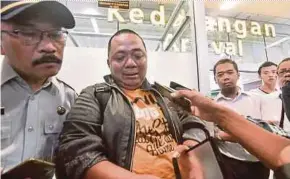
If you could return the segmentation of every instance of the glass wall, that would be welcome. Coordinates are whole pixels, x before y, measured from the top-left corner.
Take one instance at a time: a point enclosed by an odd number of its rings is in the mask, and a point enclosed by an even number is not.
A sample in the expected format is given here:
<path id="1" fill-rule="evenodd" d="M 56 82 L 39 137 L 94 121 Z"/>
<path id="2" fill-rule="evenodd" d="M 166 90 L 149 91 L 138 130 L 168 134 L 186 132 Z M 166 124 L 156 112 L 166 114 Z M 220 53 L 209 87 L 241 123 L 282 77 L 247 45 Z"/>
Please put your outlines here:
<path id="1" fill-rule="evenodd" d="M 155 51 L 161 41 L 163 35 L 165 34 L 166 26 L 172 15 L 174 9 L 177 5 L 178 1 L 158 2 L 160 1 L 129 1 L 129 9 L 115 9 L 100 7 L 98 7 L 98 1 L 62 1 L 73 13 L 76 20 L 76 27 L 70 31 L 71 37 L 68 43 L 70 46 L 87 47 L 106 48 L 109 39 L 117 30 L 124 29 L 130 29 L 135 31 L 142 36 L 149 50 Z"/>
<path id="2" fill-rule="evenodd" d="M 248 90 L 256 87 L 260 85 L 260 80 L 257 73 L 258 68 L 264 61 L 270 61 L 278 63 L 283 59 L 290 56 L 290 16 L 288 15 L 276 12 L 272 12 L 273 16 L 270 15 L 271 9 L 266 13 L 261 10 L 265 7 L 264 3 L 258 3 L 236 2 L 237 6 L 232 2 L 221 1 L 219 2 L 208 2 L 205 4 L 208 45 L 209 49 L 209 58 L 212 68 L 217 61 L 223 58 L 229 58 L 237 62 L 241 73 L 240 85 L 243 89 Z M 212 71 L 210 72 L 211 90 L 217 91 L 218 87 L 215 83 Z M 290 3 L 286 4 L 283 9 L 288 8 L 288 12 L 290 12 Z M 229 8 L 230 4 L 234 7 Z M 270 3 L 266 4 L 270 7 Z"/>
<path id="3" fill-rule="evenodd" d="M 60 1 L 72 11 L 76 21 L 76 27 L 70 31 L 65 52 L 65 62 L 59 75 L 63 79 L 79 91 L 82 87 L 97 81 L 102 81 L 103 75 L 108 74 L 109 70 L 106 63 L 107 55 L 107 45 L 110 37 L 119 29 L 130 29 L 135 31 L 144 39 L 148 52 L 148 62 L 147 79 L 151 82 L 157 81 L 163 84 L 168 84 L 171 80 L 192 88 L 201 89 L 198 78 L 196 56 L 192 35 L 195 28 L 191 21 L 192 11 L 192 4 L 188 3 L 194 1 L 179 1 L 175 0 L 165 1 L 161 0 L 147 1 L 143 1 L 139 0 L 129 1 L 129 9 L 109 8 L 99 7 L 97 1 Z M 78 66 L 82 66 L 85 71 L 76 76 L 74 71 Z M 82 59 L 81 63 L 79 59 Z"/>

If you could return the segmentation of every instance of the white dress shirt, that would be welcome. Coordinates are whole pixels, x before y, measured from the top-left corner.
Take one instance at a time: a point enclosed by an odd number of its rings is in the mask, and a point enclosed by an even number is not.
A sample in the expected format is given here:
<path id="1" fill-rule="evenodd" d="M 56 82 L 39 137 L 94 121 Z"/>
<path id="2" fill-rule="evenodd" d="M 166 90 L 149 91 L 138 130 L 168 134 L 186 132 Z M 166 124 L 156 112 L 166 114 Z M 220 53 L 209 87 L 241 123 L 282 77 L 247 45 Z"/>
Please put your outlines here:
<path id="1" fill-rule="evenodd" d="M 281 91 L 280 90 L 278 91 L 265 96 L 264 95 L 262 99 L 261 97 L 262 113 L 262 119 L 276 124 L 279 125 L 281 118 L 282 105 L 282 101 L 280 97 L 279 96 L 281 95 Z M 285 113 L 284 114 L 284 121 L 283 126 L 284 124 L 284 130 L 290 132 L 290 123 Z"/>
<path id="2" fill-rule="evenodd" d="M 250 93 L 239 91 L 237 96 L 233 99 L 226 97 L 220 93 L 219 93 L 215 99 L 216 102 L 220 104 L 228 107 L 240 114 L 244 116 L 250 116 L 253 118 L 260 119 L 262 118 L 261 109 L 261 99 L 258 95 L 254 95 Z M 227 156 L 234 159 L 244 161 L 249 161 L 254 162 L 259 161 L 240 145 L 241 144 L 231 142 L 223 141 L 218 141 L 218 146 L 221 152 L 222 153 Z"/>
<path id="3" fill-rule="evenodd" d="M 264 91 L 259 88 L 255 88 L 257 89 L 253 89 L 248 92 L 253 93 L 259 95 L 265 95 L 270 94 Z"/>

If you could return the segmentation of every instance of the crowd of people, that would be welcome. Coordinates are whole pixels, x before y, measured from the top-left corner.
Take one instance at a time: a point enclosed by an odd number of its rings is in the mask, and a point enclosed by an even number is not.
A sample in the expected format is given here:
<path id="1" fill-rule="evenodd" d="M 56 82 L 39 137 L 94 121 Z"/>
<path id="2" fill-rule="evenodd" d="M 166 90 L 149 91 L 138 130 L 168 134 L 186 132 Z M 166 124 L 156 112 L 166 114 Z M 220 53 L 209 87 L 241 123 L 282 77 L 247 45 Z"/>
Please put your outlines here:
<path id="1" fill-rule="evenodd" d="M 215 77 L 215 79 L 221 90 L 214 100 L 219 104 L 228 107 L 244 117 L 250 117 L 256 119 L 260 119 L 281 127 L 286 131 L 290 132 L 290 122 L 287 117 L 282 106 L 281 93 L 280 88 L 284 87 L 290 78 L 290 74 L 287 73 L 290 67 L 290 58 L 286 58 L 277 65 L 271 62 L 266 62 L 261 65 L 258 70 L 258 74 L 262 80 L 262 84 L 259 88 L 248 91 L 243 91 L 237 84 L 240 75 L 239 74 L 238 65 L 233 61 L 229 59 L 223 59 L 218 61 L 215 65 L 213 70 Z M 217 126 L 215 130 L 215 135 L 218 140 L 217 144 L 220 150 L 228 174 L 230 174 L 229 178 L 262 178 L 266 179 L 269 178 L 269 169 L 262 164 L 258 159 L 236 142 L 236 138 L 230 135 Z M 279 81 L 279 85 L 277 85 L 277 80 Z"/>
<path id="2" fill-rule="evenodd" d="M 74 17 L 67 7 L 56 1 L 1 1 L 1 54 L 5 56 L 2 61 L 1 80 L 1 170 L 3 174 L 31 157 L 55 163 L 55 177 L 59 179 L 91 179 L 95 178 L 118 179 L 169 179 L 177 177 L 172 161 L 173 156 L 178 156 L 178 165 L 182 179 L 204 179 L 203 168 L 196 155 L 186 151 L 204 140 L 204 131 L 199 128 L 188 128 L 189 124 L 198 124 L 207 128 L 208 122 L 214 123 L 214 137 L 222 158 L 222 164 L 225 168 L 224 179 L 268 179 L 270 169 L 274 169 L 277 179 L 290 179 L 290 140 L 269 132 L 250 122 L 245 118 L 250 117 L 268 122 L 290 132 L 290 122 L 287 116 L 287 103 L 284 90 L 290 83 L 290 58 L 283 59 L 278 65 L 267 61 L 257 70 L 262 82 L 262 86 L 246 93 L 236 84 L 240 76 L 238 66 L 232 59 L 221 59 L 213 66 L 215 79 L 221 90 L 213 101 L 194 90 L 182 90 L 172 93 L 171 99 L 164 98 L 146 78 L 147 66 L 147 49 L 142 37 L 132 30 L 126 29 L 120 30 L 111 37 L 108 43 L 108 57 L 107 62 L 110 72 L 104 79 L 104 83 L 92 84 L 77 95 L 73 88 L 56 77 L 61 68 L 65 44 L 68 33 L 65 29 L 75 28 Z M 191 101 L 191 114 L 171 104 L 172 99 L 184 97 Z M 32 169 L 25 178 L 31 178 Z"/>

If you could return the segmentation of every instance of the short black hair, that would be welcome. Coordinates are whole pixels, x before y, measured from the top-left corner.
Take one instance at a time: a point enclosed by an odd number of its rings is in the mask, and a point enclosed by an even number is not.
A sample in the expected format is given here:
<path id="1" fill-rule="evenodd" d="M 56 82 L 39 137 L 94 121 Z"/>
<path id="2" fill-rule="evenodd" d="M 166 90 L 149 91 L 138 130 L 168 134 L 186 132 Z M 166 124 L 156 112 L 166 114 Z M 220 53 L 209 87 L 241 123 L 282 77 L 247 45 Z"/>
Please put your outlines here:
<path id="1" fill-rule="evenodd" d="M 258 74 L 261 75 L 261 72 L 262 68 L 272 66 L 276 66 L 277 68 L 277 64 L 274 63 L 270 61 L 266 61 L 268 62 L 265 62 L 260 66 L 258 70 Z"/>
<path id="2" fill-rule="evenodd" d="M 238 72 L 239 72 L 237 63 L 234 61 L 230 59 L 229 59 L 225 58 L 227 59 L 222 59 L 215 63 L 217 64 L 214 65 L 213 72 L 215 76 L 216 72 L 216 69 L 218 65 L 222 64 L 229 63 L 233 65 L 235 70 Z"/>
<path id="3" fill-rule="evenodd" d="M 278 70 L 280 66 L 283 62 L 290 61 L 290 57 L 288 57 L 284 59 L 278 64 Z"/>
<path id="4" fill-rule="evenodd" d="M 111 43 L 113 38 L 119 35 L 124 34 L 133 34 L 139 37 L 141 40 L 144 46 L 145 50 L 147 50 L 144 41 L 140 35 L 134 31 L 129 29 L 122 29 L 118 31 L 113 35 L 112 35 L 108 43 L 108 56 L 109 58 L 109 54 L 111 49 Z"/>

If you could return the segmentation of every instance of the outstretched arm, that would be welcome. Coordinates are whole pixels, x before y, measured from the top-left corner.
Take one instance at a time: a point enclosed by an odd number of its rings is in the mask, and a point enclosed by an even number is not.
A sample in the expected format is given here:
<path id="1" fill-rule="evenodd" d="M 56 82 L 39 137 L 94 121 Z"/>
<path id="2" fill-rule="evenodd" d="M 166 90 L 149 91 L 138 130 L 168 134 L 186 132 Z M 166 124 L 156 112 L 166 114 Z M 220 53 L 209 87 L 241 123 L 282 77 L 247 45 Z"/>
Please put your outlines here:
<path id="1" fill-rule="evenodd" d="M 271 168 L 275 169 L 283 164 L 290 163 L 290 140 L 276 135 L 269 132 L 248 121 L 246 119 L 230 109 L 223 106 L 219 105 L 213 101 L 205 97 L 199 93 L 195 91 L 181 90 L 171 95 L 174 97 L 185 97 L 191 100 L 192 104 L 192 111 L 193 115 L 198 115 L 201 119 L 216 123 L 224 129 L 231 135 L 235 137 L 240 144 L 244 146 L 247 150 L 257 157 L 265 164 Z"/>

